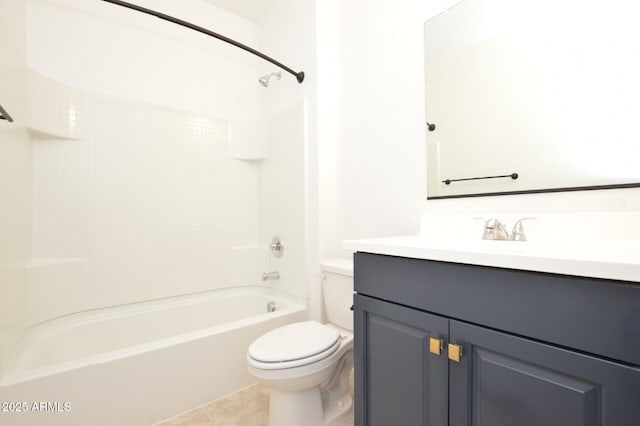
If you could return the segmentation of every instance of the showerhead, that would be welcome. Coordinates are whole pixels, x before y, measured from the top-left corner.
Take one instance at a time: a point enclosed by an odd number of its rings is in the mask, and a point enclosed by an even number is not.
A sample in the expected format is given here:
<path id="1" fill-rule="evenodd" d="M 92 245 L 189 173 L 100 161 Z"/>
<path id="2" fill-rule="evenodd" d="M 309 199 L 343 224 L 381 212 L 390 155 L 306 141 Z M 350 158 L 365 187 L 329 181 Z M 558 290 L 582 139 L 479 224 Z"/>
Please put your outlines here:
<path id="1" fill-rule="evenodd" d="M 281 72 L 277 71 L 279 72 L 273 72 L 260 78 L 259 79 L 259 83 L 264 87 L 268 87 L 270 78 L 275 76 L 278 80 L 281 79 Z"/>

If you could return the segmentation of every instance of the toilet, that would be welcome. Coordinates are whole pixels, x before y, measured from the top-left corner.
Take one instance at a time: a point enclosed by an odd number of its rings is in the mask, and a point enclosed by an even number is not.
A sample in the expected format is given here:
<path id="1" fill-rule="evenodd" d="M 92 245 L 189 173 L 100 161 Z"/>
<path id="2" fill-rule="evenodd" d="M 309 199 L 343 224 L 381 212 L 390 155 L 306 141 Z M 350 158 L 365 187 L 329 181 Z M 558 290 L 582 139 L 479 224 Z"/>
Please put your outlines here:
<path id="1" fill-rule="evenodd" d="M 328 426 L 350 411 L 353 403 L 348 387 L 349 375 L 353 366 L 353 316 L 350 308 L 353 302 L 353 269 L 351 260 L 335 259 L 321 263 L 323 293 L 328 323 L 324 324 L 316 321 L 307 321 L 290 324 L 272 330 L 256 339 L 250 346 L 247 353 L 248 370 L 253 377 L 268 388 L 270 393 L 269 426 Z"/>

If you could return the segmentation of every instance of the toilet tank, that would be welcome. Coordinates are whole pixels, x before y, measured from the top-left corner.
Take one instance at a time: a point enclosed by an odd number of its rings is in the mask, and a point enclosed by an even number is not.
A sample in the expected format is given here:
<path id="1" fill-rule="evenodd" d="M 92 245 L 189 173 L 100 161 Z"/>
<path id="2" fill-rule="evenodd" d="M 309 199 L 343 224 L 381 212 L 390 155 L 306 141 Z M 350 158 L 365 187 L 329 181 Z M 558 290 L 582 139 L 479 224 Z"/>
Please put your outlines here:
<path id="1" fill-rule="evenodd" d="M 351 310 L 353 303 L 353 259 L 329 259 L 321 262 L 321 267 L 323 279 L 322 283 L 325 308 L 328 322 L 348 330 L 353 330 L 353 313 Z"/>

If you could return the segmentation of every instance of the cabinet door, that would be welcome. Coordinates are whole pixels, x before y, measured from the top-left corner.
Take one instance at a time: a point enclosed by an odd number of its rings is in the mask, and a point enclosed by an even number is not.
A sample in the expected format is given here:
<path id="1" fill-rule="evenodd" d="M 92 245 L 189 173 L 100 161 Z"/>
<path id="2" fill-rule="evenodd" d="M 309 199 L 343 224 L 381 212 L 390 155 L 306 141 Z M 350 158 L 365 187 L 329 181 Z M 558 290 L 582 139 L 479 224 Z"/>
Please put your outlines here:
<path id="1" fill-rule="evenodd" d="M 355 366 L 355 424 L 361 426 L 446 426 L 448 422 L 447 416 L 448 380 L 448 362 L 446 354 L 446 338 L 448 331 L 448 321 L 440 317 L 364 296 L 356 295 L 354 307 L 354 323 L 355 339 L 354 344 Z M 443 340 L 445 348 L 439 356 L 430 352 L 431 337 Z"/>
<path id="2" fill-rule="evenodd" d="M 575 426 L 621 426 L 640 425 L 640 369 L 522 338 L 451 320 L 450 327 L 450 341 L 463 346 L 462 361 L 450 363 L 450 425 L 455 426 L 548 426 L 552 425 Z M 594 331 L 594 339 L 598 338 Z"/>

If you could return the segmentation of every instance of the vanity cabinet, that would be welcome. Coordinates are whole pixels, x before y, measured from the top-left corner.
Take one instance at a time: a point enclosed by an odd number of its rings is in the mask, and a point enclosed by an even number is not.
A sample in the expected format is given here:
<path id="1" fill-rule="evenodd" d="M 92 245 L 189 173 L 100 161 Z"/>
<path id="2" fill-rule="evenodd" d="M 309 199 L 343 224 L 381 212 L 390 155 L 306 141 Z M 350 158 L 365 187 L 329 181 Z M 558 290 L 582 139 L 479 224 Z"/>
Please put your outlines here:
<path id="1" fill-rule="evenodd" d="M 356 405 L 360 415 L 356 415 L 356 425 L 447 425 L 448 385 L 448 361 L 446 355 L 438 357 L 429 355 L 429 341 L 432 336 L 445 340 L 448 334 L 448 319 L 364 296 L 356 295 L 354 304 L 355 320 L 354 324 L 356 353 L 355 374 L 362 375 L 362 380 L 356 380 Z"/>
<path id="2" fill-rule="evenodd" d="M 355 253 L 354 341 L 355 361 L 355 424 L 361 426 L 400 425 L 505 426 L 590 425 L 619 426 L 640 425 L 640 285 L 632 283 L 360 253 Z"/>

